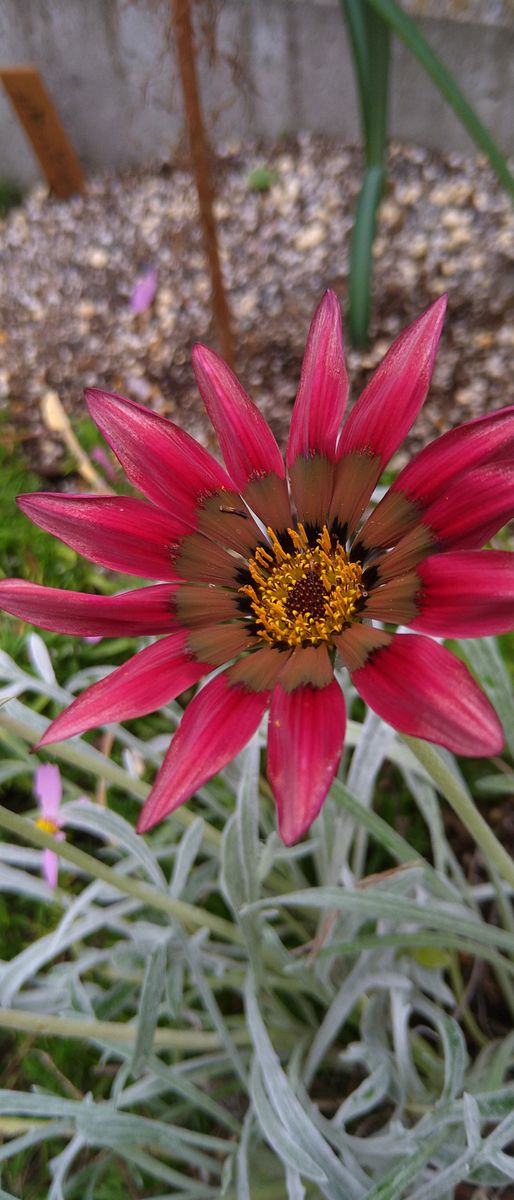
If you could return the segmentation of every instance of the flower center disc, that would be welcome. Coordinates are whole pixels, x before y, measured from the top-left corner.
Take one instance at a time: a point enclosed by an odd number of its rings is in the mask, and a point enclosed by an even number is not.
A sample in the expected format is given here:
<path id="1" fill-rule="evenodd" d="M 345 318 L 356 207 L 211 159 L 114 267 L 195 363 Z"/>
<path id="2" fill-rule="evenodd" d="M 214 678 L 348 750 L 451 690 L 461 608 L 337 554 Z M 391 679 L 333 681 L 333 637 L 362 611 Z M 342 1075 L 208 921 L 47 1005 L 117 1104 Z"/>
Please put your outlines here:
<path id="1" fill-rule="evenodd" d="M 59 829 L 59 827 L 56 822 L 48 818 L 41 817 L 35 820 L 36 826 L 45 832 L 53 835 L 57 833 Z"/>
<path id="2" fill-rule="evenodd" d="M 362 583 L 362 566 L 349 561 L 346 550 L 337 540 L 333 542 L 326 526 L 319 533 L 314 546 L 310 546 L 303 524 L 299 524 L 298 530 L 287 530 L 294 549 L 290 552 L 284 550 L 272 529 L 268 529 L 270 548 L 258 547 L 248 566 L 254 583 L 240 588 L 249 598 L 257 626 L 257 634 L 270 644 L 294 646 L 303 644 L 316 645 L 330 640 L 333 635 L 341 633 L 352 620 L 365 593 Z"/>

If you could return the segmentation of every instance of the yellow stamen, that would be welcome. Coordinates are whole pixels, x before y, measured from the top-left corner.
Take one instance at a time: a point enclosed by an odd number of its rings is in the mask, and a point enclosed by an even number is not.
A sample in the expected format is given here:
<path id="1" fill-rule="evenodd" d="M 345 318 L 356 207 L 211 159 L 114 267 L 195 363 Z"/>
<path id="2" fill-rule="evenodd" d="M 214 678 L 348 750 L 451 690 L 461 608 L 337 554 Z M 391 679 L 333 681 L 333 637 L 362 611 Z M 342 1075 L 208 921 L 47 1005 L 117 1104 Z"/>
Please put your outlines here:
<path id="1" fill-rule="evenodd" d="M 56 822 L 50 819 L 43 817 L 39 817 L 35 822 L 36 826 L 45 832 L 54 835 L 59 831 L 59 827 Z"/>
<path id="2" fill-rule="evenodd" d="M 316 645 L 328 641 L 347 627 L 356 614 L 359 601 L 366 595 L 362 582 L 362 566 L 348 559 L 345 548 L 337 541 L 333 543 L 326 525 L 318 535 L 315 546 L 310 546 L 304 526 L 300 522 L 298 528 L 287 530 L 294 550 L 290 552 L 285 551 L 272 529 L 268 529 L 272 553 L 260 546 L 248 563 L 253 582 L 240 589 L 249 599 L 257 625 L 258 636 L 272 645 L 279 644 L 293 646 L 305 643 Z"/>

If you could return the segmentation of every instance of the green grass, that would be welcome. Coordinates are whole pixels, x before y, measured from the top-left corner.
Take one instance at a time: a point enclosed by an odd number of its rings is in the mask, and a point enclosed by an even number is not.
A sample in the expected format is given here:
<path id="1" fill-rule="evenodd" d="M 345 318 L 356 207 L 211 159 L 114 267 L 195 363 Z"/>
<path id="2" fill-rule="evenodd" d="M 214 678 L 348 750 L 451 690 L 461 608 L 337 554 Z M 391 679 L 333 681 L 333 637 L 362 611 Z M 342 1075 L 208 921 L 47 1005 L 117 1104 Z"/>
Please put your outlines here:
<path id="1" fill-rule="evenodd" d="M 19 494 L 48 489 L 48 483 L 40 478 L 28 465 L 18 445 L 13 429 L 4 422 L 0 426 L 0 476 L 2 480 L 2 521 L 0 525 L 0 577 L 20 577 L 45 586 L 93 592 L 110 593 L 116 590 L 116 577 L 103 572 L 77 555 L 75 551 L 32 524 L 17 507 L 16 498 Z M 0 613 L 0 641 L 4 649 L 15 659 L 19 659 L 29 627 Z M 78 638 L 74 644 L 59 634 L 45 634 L 45 639 L 54 652 L 65 660 L 68 673 L 73 669 L 76 654 L 76 669 L 92 660 L 89 652 L 86 657 L 80 653 L 81 642 Z M 74 463 L 65 463 L 64 473 L 74 470 Z"/>
<path id="2" fill-rule="evenodd" d="M 13 181 L 6 179 L 0 180 L 0 219 L 5 218 L 11 209 L 20 205 L 23 199 L 23 192 L 20 186 Z"/>
<path id="3" fill-rule="evenodd" d="M 258 192 L 266 192 L 270 190 L 272 186 L 278 182 L 278 173 L 273 169 L 265 165 L 254 168 L 248 175 L 247 180 L 247 185 L 250 190 Z"/>

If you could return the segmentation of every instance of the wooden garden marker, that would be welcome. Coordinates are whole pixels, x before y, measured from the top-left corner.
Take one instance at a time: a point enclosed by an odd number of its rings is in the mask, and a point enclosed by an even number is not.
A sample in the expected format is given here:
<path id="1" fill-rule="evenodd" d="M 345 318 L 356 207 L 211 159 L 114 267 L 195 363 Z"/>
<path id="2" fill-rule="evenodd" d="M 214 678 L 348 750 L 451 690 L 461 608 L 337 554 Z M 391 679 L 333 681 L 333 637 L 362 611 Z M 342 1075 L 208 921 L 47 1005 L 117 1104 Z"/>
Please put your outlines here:
<path id="1" fill-rule="evenodd" d="M 82 169 L 37 69 L 33 66 L 16 66 L 0 68 L 0 79 L 30 142 L 49 186 L 57 197 L 64 199 L 73 194 L 84 190 L 85 180 Z"/>

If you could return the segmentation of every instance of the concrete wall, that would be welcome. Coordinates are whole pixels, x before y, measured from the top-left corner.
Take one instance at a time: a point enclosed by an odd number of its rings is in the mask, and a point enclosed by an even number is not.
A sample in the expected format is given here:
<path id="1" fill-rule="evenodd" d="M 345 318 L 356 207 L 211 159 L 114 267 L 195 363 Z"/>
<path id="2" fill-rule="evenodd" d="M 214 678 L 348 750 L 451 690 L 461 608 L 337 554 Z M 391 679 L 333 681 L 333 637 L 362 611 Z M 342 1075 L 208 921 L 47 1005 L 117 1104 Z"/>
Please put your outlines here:
<path id="1" fill-rule="evenodd" d="M 36 63 L 81 159 L 88 171 L 173 160 L 182 135 L 182 111 L 172 46 L 169 0 L 0 0 L 0 64 Z M 356 141 L 359 134 L 352 66 L 338 0 L 193 0 L 199 29 L 202 91 L 214 141 L 246 137 L 271 139 L 282 133 L 305 129 Z M 514 0 L 405 0 L 405 8 L 416 13 L 420 29 L 463 87 L 503 150 L 514 154 Z M 396 137 L 447 150 L 467 151 L 472 147 L 468 137 L 416 62 L 395 38 L 392 77 L 391 131 Z M 38 167 L 4 95 L 0 93 L 0 176 L 26 183 L 38 177 Z M 210 56 L 213 27 L 216 35 L 214 61 Z"/>

